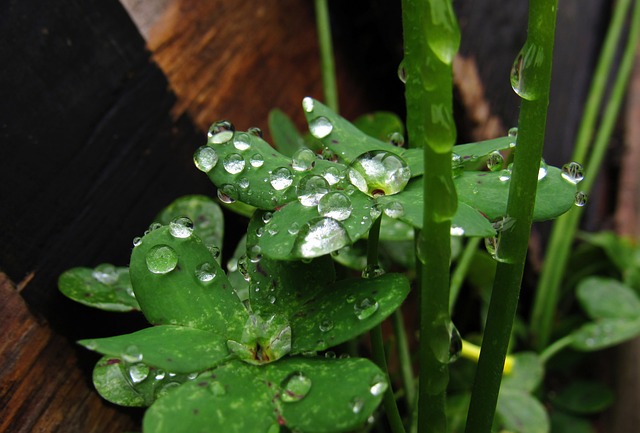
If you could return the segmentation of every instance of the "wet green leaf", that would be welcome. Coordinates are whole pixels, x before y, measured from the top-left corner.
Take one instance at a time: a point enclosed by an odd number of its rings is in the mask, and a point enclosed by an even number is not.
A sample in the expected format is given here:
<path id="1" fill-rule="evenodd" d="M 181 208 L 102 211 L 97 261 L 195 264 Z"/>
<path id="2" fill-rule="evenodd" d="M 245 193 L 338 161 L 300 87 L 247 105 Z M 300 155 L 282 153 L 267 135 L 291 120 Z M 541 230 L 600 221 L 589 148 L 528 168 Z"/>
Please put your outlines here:
<path id="1" fill-rule="evenodd" d="M 404 136 L 404 126 L 401 119 L 394 113 L 383 111 L 379 111 L 360 116 L 353 121 L 353 125 L 366 134 L 383 142 L 389 142 L 392 134 L 397 133 Z"/>
<path id="2" fill-rule="evenodd" d="M 189 373 L 202 371 L 220 364 L 228 355 L 225 337 L 212 332 L 177 326 L 161 325 L 141 330 L 130 334 L 104 338 L 81 340 L 78 343 L 91 350 L 113 357 L 118 357 L 129 363 L 143 362 L 149 366 L 160 368 L 175 373 Z"/>
<path id="3" fill-rule="evenodd" d="M 583 308 L 592 319 L 625 319 L 634 320 L 640 317 L 640 301 L 634 291 L 617 280 L 608 278 L 594 276 L 582 280 L 578 285 L 576 295 Z"/>
<path id="4" fill-rule="evenodd" d="M 269 129 L 274 143 L 274 147 L 282 154 L 291 158 L 297 151 L 305 146 L 303 138 L 292 121 L 285 113 L 278 109 L 272 109 L 269 114 Z"/>
<path id="5" fill-rule="evenodd" d="M 244 255 L 246 259 L 246 235 L 244 235 L 237 244 L 232 256 L 227 263 L 227 276 L 240 301 L 246 301 L 249 297 L 249 284 L 239 270 L 238 264 Z"/>
<path id="6" fill-rule="evenodd" d="M 594 351 L 613 346 L 640 335 L 640 319 L 633 320 L 621 319 L 602 319 L 595 322 L 591 322 L 586 324 L 571 334 L 573 341 L 571 346 L 577 350 L 586 351 Z"/>
<path id="7" fill-rule="evenodd" d="M 501 419 L 506 430 L 521 433 L 548 433 L 550 430 L 550 422 L 546 410 L 539 401 L 525 391 L 507 388 L 502 388 L 499 395 L 497 407 L 497 412 Z"/>
<path id="8" fill-rule="evenodd" d="M 67 270 L 58 278 L 58 286 L 60 291 L 69 298 L 84 305 L 108 311 L 123 312 L 139 310 L 140 308 L 134 295 L 127 267 L 118 267 L 108 264 L 101 264 L 94 269 L 79 267 Z"/>
<path id="9" fill-rule="evenodd" d="M 579 414 L 588 414 L 601 412 L 612 405 L 614 401 L 614 397 L 613 392 L 607 387 L 597 382 L 577 381 L 573 381 L 565 388 L 556 394 L 552 399 L 554 405 L 567 411 Z"/>
<path id="10" fill-rule="evenodd" d="M 533 392 L 540 384 L 544 375 L 544 366 L 538 355 L 532 352 L 521 352 L 513 355 L 514 361 L 513 368 L 509 374 L 503 376 L 501 387 L 504 388 L 515 389 L 529 392 Z"/>
<path id="11" fill-rule="evenodd" d="M 181 325 L 200 329 L 217 331 L 230 337 L 239 336 L 248 315 L 232 288 L 226 276 L 207 247 L 194 233 L 183 239 L 172 235 L 169 227 L 165 226 L 150 232 L 143 238 L 141 244 L 133 249 L 131 260 L 131 277 L 136 297 L 145 316 L 151 324 Z"/>
<path id="12" fill-rule="evenodd" d="M 486 158 L 490 154 L 494 152 L 509 149 L 514 139 L 511 137 L 506 136 L 479 142 L 457 145 L 453 147 L 453 153 L 459 156 L 462 164 L 473 162 Z"/>

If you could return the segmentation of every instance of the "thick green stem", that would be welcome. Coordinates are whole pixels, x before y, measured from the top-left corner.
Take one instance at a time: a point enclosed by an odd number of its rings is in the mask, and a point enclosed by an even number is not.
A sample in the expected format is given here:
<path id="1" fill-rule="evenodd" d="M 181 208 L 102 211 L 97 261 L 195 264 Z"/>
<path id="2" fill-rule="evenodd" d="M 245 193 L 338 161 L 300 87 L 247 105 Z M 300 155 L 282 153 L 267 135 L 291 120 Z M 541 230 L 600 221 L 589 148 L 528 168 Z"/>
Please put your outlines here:
<path id="1" fill-rule="evenodd" d="M 571 246 L 582 214 L 582 208 L 575 208 L 555 221 L 551 235 L 543 269 L 539 280 L 531 316 L 531 330 L 536 348 L 540 351 L 548 344 L 559 295 L 560 286 L 567 264 Z M 637 1 L 634 6 L 629 36 L 609 100 L 606 106 L 601 124 L 593 143 L 593 150 L 587 162 L 585 179 L 579 184 L 579 188 L 586 193 L 590 191 L 599 170 L 623 100 L 628 79 L 632 69 L 634 56 L 640 33 L 640 8 Z M 617 7 L 603 47 L 601 59 L 597 67 L 574 152 L 574 160 L 583 161 L 586 156 L 590 137 L 595 128 L 597 109 L 602 106 L 603 91 L 607 76 L 611 74 L 613 52 L 619 41 L 624 24 L 624 19 L 628 14 L 629 1 L 622 0 Z"/>
<path id="2" fill-rule="evenodd" d="M 457 209 L 457 198 L 451 170 L 451 155 L 456 136 L 452 105 L 452 62 L 460 42 L 460 33 L 451 2 L 447 0 L 403 0 L 404 58 L 403 64 L 406 81 L 407 127 L 410 145 L 424 149 L 424 183 L 423 226 L 418 243 L 418 256 L 422 263 L 420 295 L 420 365 L 418 431 L 422 433 L 443 433 L 447 431 L 446 412 L 446 391 L 449 378 L 449 358 L 452 327 L 449 316 L 450 231 L 452 219 Z"/>
<path id="3" fill-rule="evenodd" d="M 551 72 L 557 0 L 530 0 L 529 5 L 528 39 L 517 59 L 512 76 L 513 89 L 523 98 L 519 120 L 519 130 L 510 187 L 507 214 L 515 222 L 510 228 L 500 234 L 497 256 L 499 260 L 490 303 L 481 352 L 473 388 L 466 428 L 466 433 L 489 433 L 492 426 L 504 364 L 516 310 L 529 239 L 538 174 L 544 141 Z"/>
<path id="4" fill-rule="evenodd" d="M 335 68 L 328 8 L 328 0 L 315 0 L 316 21 L 320 54 L 323 87 L 325 100 L 326 105 L 337 113 L 339 108 L 336 80 Z"/>

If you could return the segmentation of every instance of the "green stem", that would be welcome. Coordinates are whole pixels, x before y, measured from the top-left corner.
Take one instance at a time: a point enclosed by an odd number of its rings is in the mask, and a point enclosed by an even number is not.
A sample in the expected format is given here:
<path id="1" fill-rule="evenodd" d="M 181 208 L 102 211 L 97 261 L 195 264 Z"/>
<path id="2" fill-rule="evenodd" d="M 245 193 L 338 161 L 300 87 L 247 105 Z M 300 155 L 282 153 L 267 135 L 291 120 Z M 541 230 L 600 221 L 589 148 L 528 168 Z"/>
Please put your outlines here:
<path id="1" fill-rule="evenodd" d="M 450 312 L 452 312 L 461 288 L 479 244 L 482 239 L 483 238 L 475 237 L 468 240 L 462 255 L 451 277 L 450 298 L 449 304 Z"/>
<path id="2" fill-rule="evenodd" d="M 539 355 L 540 360 L 545 363 L 557 353 L 570 345 L 574 340 L 573 335 L 567 335 L 553 343 L 543 350 Z"/>
<path id="3" fill-rule="evenodd" d="M 582 213 L 582 208 L 575 208 L 555 221 L 552 231 L 542 272 L 539 280 L 531 316 L 531 330 L 534 340 L 534 345 L 540 350 L 548 344 L 559 295 L 560 284 L 566 268 L 570 251 Z M 627 82 L 632 69 L 635 49 L 638 43 L 640 22 L 640 10 L 637 1 L 634 6 L 630 32 L 610 97 L 605 109 L 603 118 L 593 143 L 593 150 L 587 162 L 585 179 L 579 184 L 580 190 L 589 193 L 599 170 L 624 97 Z M 628 1 L 623 0 L 616 9 L 606 40 L 602 55 L 603 60 L 599 62 L 581 126 L 573 160 L 582 161 L 586 153 L 586 147 L 594 129 L 595 115 L 590 114 L 602 105 L 602 86 L 603 76 L 610 74 L 611 64 L 608 53 L 614 51 L 624 24 L 623 19 L 628 15 Z"/>
<path id="4" fill-rule="evenodd" d="M 401 373 L 405 391 L 407 403 L 409 408 L 408 413 L 412 412 L 413 405 L 415 404 L 415 383 L 413 375 L 413 370 L 411 360 L 411 354 L 409 348 L 408 340 L 404 324 L 403 314 L 400 308 L 394 312 L 392 317 L 394 329 L 398 346 L 398 355 Z"/>
<path id="5" fill-rule="evenodd" d="M 544 140 L 551 73 L 556 14 L 556 0 L 530 0 L 529 5 L 528 39 L 516 62 L 519 66 L 513 80 L 514 89 L 523 97 L 519 120 L 519 129 L 506 214 L 516 222 L 511 228 L 500 233 L 498 257 L 500 261 L 497 267 L 481 351 L 472 392 L 465 433 L 489 433 L 492 426 L 504 365 L 517 305 L 527 251 L 538 179 L 538 174 Z M 533 59 L 526 56 L 533 54 Z"/>
<path id="6" fill-rule="evenodd" d="M 315 0 L 316 23 L 318 35 L 323 86 L 326 105 L 337 113 L 339 104 L 338 101 L 338 95 L 336 81 L 335 67 L 332 43 L 331 32 L 327 0 Z"/>

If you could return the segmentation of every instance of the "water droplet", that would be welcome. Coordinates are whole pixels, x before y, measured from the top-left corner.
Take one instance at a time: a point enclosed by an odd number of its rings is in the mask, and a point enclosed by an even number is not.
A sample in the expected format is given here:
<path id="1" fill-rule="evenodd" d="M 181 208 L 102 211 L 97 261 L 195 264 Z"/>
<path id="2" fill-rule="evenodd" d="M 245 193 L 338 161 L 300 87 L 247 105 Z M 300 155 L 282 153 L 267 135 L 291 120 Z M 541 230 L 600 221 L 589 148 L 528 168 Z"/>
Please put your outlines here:
<path id="1" fill-rule="evenodd" d="M 584 174 L 582 165 L 576 162 L 569 162 L 571 163 L 564 164 L 562 168 L 562 177 L 567 181 L 573 184 L 576 184 L 580 182 L 584 179 Z"/>
<path id="2" fill-rule="evenodd" d="M 266 224 L 270 222 L 273 216 L 273 213 L 271 212 L 265 212 L 262 216 L 262 221 Z"/>
<path id="3" fill-rule="evenodd" d="M 250 165 L 255 168 L 257 168 L 261 167 L 264 163 L 264 159 L 262 155 L 258 153 L 255 154 L 250 157 Z"/>
<path id="4" fill-rule="evenodd" d="M 355 397 L 349 404 L 349 406 L 351 410 L 354 414 L 357 414 L 361 412 L 364 406 L 365 401 L 363 399 Z"/>
<path id="5" fill-rule="evenodd" d="M 140 246 L 142 242 L 142 238 L 140 237 L 134 237 L 132 242 L 134 247 Z"/>
<path id="6" fill-rule="evenodd" d="M 249 246 L 247 253 L 249 259 L 252 263 L 256 263 L 260 261 L 262 257 L 262 250 L 260 246 L 258 245 L 254 245 L 250 247 Z"/>
<path id="7" fill-rule="evenodd" d="M 508 263 L 509 261 L 504 257 L 500 248 L 500 234 L 496 235 L 498 236 L 494 236 L 485 238 L 485 247 L 487 251 L 492 257 L 495 260 L 499 262 Z"/>
<path id="8" fill-rule="evenodd" d="M 397 201 L 392 201 L 384 205 L 384 214 L 391 218 L 397 219 L 404 216 L 405 211 L 404 207 L 401 202 Z"/>
<path id="9" fill-rule="evenodd" d="M 155 222 L 151 224 L 148 229 L 148 232 L 151 232 L 159 229 L 163 227 L 163 226 L 161 223 Z"/>
<path id="10" fill-rule="evenodd" d="M 463 236 L 465 232 L 464 228 L 452 225 L 450 229 L 450 235 L 453 236 Z"/>
<path id="11" fill-rule="evenodd" d="M 513 127 L 508 130 L 508 137 L 515 138 L 517 138 L 518 133 L 518 129 L 517 127 Z"/>
<path id="12" fill-rule="evenodd" d="M 397 70 L 397 75 L 401 82 L 406 84 L 407 80 L 407 76 L 404 58 L 400 63 Z"/>
<path id="13" fill-rule="evenodd" d="M 251 139 L 248 133 L 239 133 L 235 135 L 233 143 L 235 148 L 240 151 L 245 151 L 251 147 Z"/>
<path id="14" fill-rule="evenodd" d="M 171 246 L 161 244 L 153 247 L 147 252 L 146 259 L 147 268 L 154 274 L 165 274 L 175 269 L 178 263 L 178 256 L 175 250 Z"/>
<path id="15" fill-rule="evenodd" d="M 386 379 L 383 375 L 377 374 L 373 378 L 371 382 L 370 389 L 370 393 L 374 396 L 378 396 L 382 394 L 387 390 L 388 386 Z"/>
<path id="16" fill-rule="evenodd" d="M 381 207 L 379 203 L 375 203 L 370 207 L 369 212 L 372 219 L 372 220 L 376 220 L 382 213 Z"/>
<path id="17" fill-rule="evenodd" d="M 300 230 L 294 243 L 294 250 L 303 258 L 311 258 L 327 254 L 344 246 L 350 243 L 349 237 L 344 227 L 336 220 L 332 218 L 323 217 L 313 219 L 303 226 Z"/>
<path id="18" fill-rule="evenodd" d="M 347 295 L 346 300 L 346 302 L 350 304 L 355 302 L 356 298 L 355 295 L 349 294 L 351 295 Z"/>
<path id="19" fill-rule="evenodd" d="M 275 296 L 271 296 L 269 299 L 270 304 L 275 304 L 276 300 L 276 297 Z"/>
<path id="20" fill-rule="evenodd" d="M 170 222 L 169 226 L 171 235 L 176 238 L 186 238 L 190 237 L 193 231 L 194 225 L 192 221 L 187 217 L 177 217 Z"/>
<path id="21" fill-rule="evenodd" d="M 385 272 L 383 268 L 379 265 L 375 264 L 369 264 L 363 269 L 362 274 L 361 273 L 362 278 L 369 279 L 375 278 L 385 274 Z"/>
<path id="22" fill-rule="evenodd" d="M 327 332 L 333 329 L 334 325 L 334 322 L 328 319 L 324 319 L 326 320 L 322 320 L 319 325 L 319 328 L 321 332 Z"/>
<path id="23" fill-rule="evenodd" d="M 504 159 L 502 155 L 499 151 L 493 151 L 488 157 L 487 162 L 486 160 L 487 167 L 490 171 L 494 172 L 502 169 L 504 161 Z"/>
<path id="24" fill-rule="evenodd" d="M 545 178 L 547 174 L 548 168 L 548 166 L 544 160 L 541 160 L 538 173 L 538 179 L 539 181 Z"/>
<path id="25" fill-rule="evenodd" d="M 348 218 L 352 212 L 352 208 L 351 201 L 348 196 L 338 191 L 333 191 L 321 197 L 318 203 L 318 211 L 322 216 L 334 219 L 338 221 L 342 221 Z"/>
<path id="26" fill-rule="evenodd" d="M 323 196 L 329 192 L 329 184 L 323 177 L 316 175 L 308 175 L 301 179 L 297 187 L 297 197 L 301 204 L 308 207 L 318 205 L 318 203 Z"/>
<path id="27" fill-rule="evenodd" d="M 224 158 L 223 165 L 225 170 L 230 174 L 237 174 L 243 171 L 245 166 L 245 159 L 239 154 L 233 153 L 228 155 Z"/>
<path id="28" fill-rule="evenodd" d="M 139 349 L 136 345 L 130 345 L 125 348 L 123 354 L 122 352 L 121 357 L 125 362 L 132 363 L 136 363 L 142 361 L 143 356 Z"/>
<path id="29" fill-rule="evenodd" d="M 310 97 L 305 97 L 302 102 L 302 105 L 305 112 L 310 113 L 314 110 L 314 100 Z"/>
<path id="30" fill-rule="evenodd" d="M 180 387 L 181 383 L 177 382 L 168 382 L 160 387 L 156 393 L 156 398 L 160 398 L 165 396 L 172 392 L 174 390 Z"/>
<path id="31" fill-rule="evenodd" d="M 448 362 L 451 363 L 456 361 L 460 356 L 462 349 L 462 339 L 460 334 L 453 322 L 449 321 L 449 333 L 450 337 L 449 352 L 449 357 Z"/>
<path id="32" fill-rule="evenodd" d="M 389 135 L 389 140 L 390 144 L 395 145 L 393 146 L 403 147 L 405 143 L 405 139 L 403 135 L 399 132 L 393 132 L 393 133 Z"/>
<path id="33" fill-rule="evenodd" d="M 223 120 L 213 124 L 210 128 L 208 132 L 208 137 L 210 142 L 214 144 L 222 144 L 227 142 L 233 138 L 235 132 L 235 128 L 231 122 Z"/>
<path id="34" fill-rule="evenodd" d="M 322 175 L 329 185 L 333 185 L 339 182 L 343 177 L 343 176 L 338 168 L 331 166 L 326 169 L 322 174 Z"/>
<path id="35" fill-rule="evenodd" d="M 223 184 L 217 191 L 217 195 L 220 201 L 224 203 L 228 204 L 235 203 L 237 195 L 237 190 L 235 186 L 231 184 Z"/>
<path id="36" fill-rule="evenodd" d="M 378 311 L 379 307 L 378 302 L 374 299 L 369 297 L 365 297 L 354 304 L 354 310 L 356 317 L 360 320 L 364 320 L 370 317 Z"/>
<path id="37" fill-rule="evenodd" d="M 270 223 L 267 227 L 267 232 L 270 236 L 274 236 L 278 234 L 279 232 L 279 227 L 278 225 L 274 223 Z"/>
<path id="38" fill-rule="evenodd" d="M 300 226 L 297 222 L 293 222 L 289 227 L 288 229 L 288 233 L 292 235 L 296 235 L 299 231 L 300 230 Z"/>
<path id="39" fill-rule="evenodd" d="M 448 65 L 452 63 L 454 57 L 460 43 L 460 31 L 453 7 L 452 2 L 438 2 L 430 4 L 430 14 L 427 16 L 431 19 L 425 23 L 426 39 L 428 44 L 431 49 L 442 62 Z"/>
<path id="40" fill-rule="evenodd" d="M 101 283 L 108 285 L 116 284 L 118 278 L 118 274 L 114 265 L 108 264 L 101 264 L 94 269 L 92 273 L 93 278 Z"/>
<path id="41" fill-rule="evenodd" d="M 218 155 L 216 151 L 212 148 L 208 146 L 202 146 L 196 150 L 193 157 L 195 166 L 200 170 L 206 173 L 210 171 L 217 164 L 218 160 Z"/>
<path id="42" fill-rule="evenodd" d="M 540 74 L 545 62 L 551 61 L 551 59 L 545 59 L 542 47 L 534 43 L 527 40 L 515 60 L 512 67 L 510 77 L 511 85 L 514 91 L 522 98 L 528 100 L 533 100 L 537 99 L 539 95 L 539 91 L 536 87 L 534 81 L 536 76 Z"/>
<path id="43" fill-rule="evenodd" d="M 315 165 L 316 159 L 316 154 L 308 148 L 302 148 L 295 153 L 292 157 L 292 168 L 296 171 L 306 171 L 311 170 Z"/>
<path id="44" fill-rule="evenodd" d="M 279 191 L 287 189 L 291 185 L 293 181 L 293 177 L 289 169 L 285 167 L 281 167 L 274 170 L 270 175 L 269 180 L 271 185 L 274 189 Z"/>
<path id="45" fill-rule="evenodd" d="M 149 366 L 142 363 L 137 363 L 130 366 L 128 370 L 129 376 L 133 384 L 137 384 L 143 381 L 148 377 L 150 370 Z"/>
<path id="46" fill-rule="evenodd" d="M 502 182 L 506 182 L 510 180 L 511 172 L 509 169 L 503 169 L 499 176 L 499 180 Z"/>
<path id="47" fill-rule="evenodd" d="M 586 205 L 588 200 L 588 197 L 586 193 L 582 191 L 578 191 L 575 195 L 575 205 L 579 207 L 582 207 Z"/>
<path id="48" fill-rule="evenodd" d="M 375 193 L 387 195 L 395 194 L 403 190 L 407 184 L 411 176 L 409 168 L 405 161 L 395 154 L 385 151 L 372 151 L 360 155 L 350 164 L 348 173 L 351 183 L 361 191 L 371 196 Z"/>
<path id="49" fill-rule="evenodd" d="M 245 280 L 246 281 L 250 281 L 251 277 L 249 272 L 247 260 L 247 255 L 243 255 L 238 259 L 237 264 L 237 269 Z"/>
<path id="50" fill-rule="evenodd" d="M 294 372 L 285 378 L 281 384 L 282 391 L 280 395 L 282 401 L 286 403 L 296 402 L 302 400 L 309 392 L 312 386 L 311 379 L 306 376 L 301 372 Z"/>
<path id="51" fill-rule="evenodd" d="M 212 256 L 215 260 L 218 260 L 220 258 L 221 252 L 220 248 L 214 245 L 211 245 L 207 247 Z"/>
<path id="52" fill-rule="evenodd" d="M 310 121 L 309 124 L 309 128 L 312 135 L 316 138 L 321 139 L 327 136 L 331 133 L 333 129 L 333 125 L 330 120 L 325 117 L 321 116 Z"/>
<path id="53" fill-rule="evenodd" d="M 248 187 L 249 189 L 250 183 L 248 179 L 249 178 L 244 177 L 240 179 L 239 178 L 238 185 L 241 189 L 245 189 L 245 191 Z"/>
<path id="54" fill-rule="evenodd" d="M 158 381 L 160 381 L 164 379 L 166 375 L 165 371 L 161 369 L 157 369 L 155 372 L 154 379 Z"/>
<path id="55" fill-rule="evenodd" d="M 215 278 L 216 274 L 216 270 L 213 264 L 205 262 L 198 266 L 195 271 L 195 275 L 198 280 L 202 282 L 210 282 Z"/>

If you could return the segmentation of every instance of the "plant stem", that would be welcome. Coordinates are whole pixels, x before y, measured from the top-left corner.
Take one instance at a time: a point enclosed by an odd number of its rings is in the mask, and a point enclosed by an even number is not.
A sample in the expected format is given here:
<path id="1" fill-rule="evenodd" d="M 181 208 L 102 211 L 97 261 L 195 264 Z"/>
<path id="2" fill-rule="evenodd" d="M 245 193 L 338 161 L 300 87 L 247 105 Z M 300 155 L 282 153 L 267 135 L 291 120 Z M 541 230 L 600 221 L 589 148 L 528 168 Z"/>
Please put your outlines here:
<path id="1" fill-rule="evenodd" d="M 575 208 L 555 221 L 552 231 L 543 268 L 539 280 L 531 316 L 531 330 L 535 346 L 539 351 L 547 345 L 551 335 L 552 322 L 556 311 L 560 286 L 576 231 L 582 214 L 582 208 Z M 631 29 L 611 95 L 604 112 L 604 116 L 593 143 L 593 150 L 586 165 L 586 175 L 584 181 L 578 185 L 586 194 L 590 191 L 598 172 L 623 99 L 626 86 L 632 68 L 635 49 L 638 43 L 639 7 L 636 1 L 632 15 Z M 607 76 L 611 73 L 613 55 L 624 25 L 624 19 L 628 14 L 629 0 L 621 0 L 616 9 L 605 42 L 600 60 L 597 67 L 574 152 L 574 160 L 581 161 L 586 157 L 589 139 L 595 127 L 597 109 L 602 106 L 604 84 Z"/>
<path id="2" fill-rule="evenodd" d="M 397 341 L 398 349 L 398 355 L 401 373 L 405 391 L 407 403 L 409 408 L 408 412 L 411 413 L 415 402 L 415 384 L 408 341 L 405 329 L 402 311 L 399 309 L 394 312 L 392 317 L 394 329 Z"/>
<path id="3" fill-rule="evenodd" d="M 460 33 L 451 2 L 447 0 L 403 0 L 404 59 L 405 93 L 407 108 L 407 130 L 411 146 L 424 148 L 424 184 L 423 227 L 418 243 L 418 257 L 423 264 L 421 272 L 422 278 L 420 293 L 420 365 L 418 431 L 422 433 L 444 433 L 447 429 L 446 412 L 446 391 L 449 378 L 449 361 L 451 337 L 451 325 L 449 315 L 450 232 L 451 222 L 457 208 L 457 198 L 451 168 L 451 155 L 456 136 L 456 130 L 452 111 L 452 62 L 460 42 Z"/>
<path id="4" fill-rule="evenodd" d="M 500 233 L 498 256 L 499 260 L 490 303 L 481 352 L 474 382 L 465 433 L 489 433 L 492 426 L 504 364 L 516 310 L 527 251 L 538 179 L 538 174 L 545 134 L 546 118 L 549 96 L 557 2 L 553 0 L 530 0 L 529 7 L 528 39 L 516 61 L 517 66 L 513 88 L 523 97 L 519 120 L 519 129 L 506 214 L 516 222 L 511 228 Z M 535 54 L 533 60 L 526 56 L 531 53 Z"/>
<path id="5" fill-rule="evenodd" d="M 451 278 L 450 289 L 450 298 L 449 303 L 450 312 L 452 312 L 460 290 L 468 271 L 479 244 L 482 238 L 474 237 L 468 239 L 468 240 L 462 255 L 455 269 Z"/>
<path id="6" fill-rule="evenodd" d="M 327 106 L 337 113 L 339 105 L 335 71 L 335 67 L 332 43 L 330 22 L 328 8 L 328 0 L 315 0 L 316 25 L 317 29 L 320 54 L 323 87 L 325 100 Z"/>
<path id="7" fill-rule="evenodd" d="M 571 344 L 574 340 L 573 335 L 567 335 L 551 344 L 542 351 L 539 355 L 540 360 L 545 363 L 557 353 Z"/>

